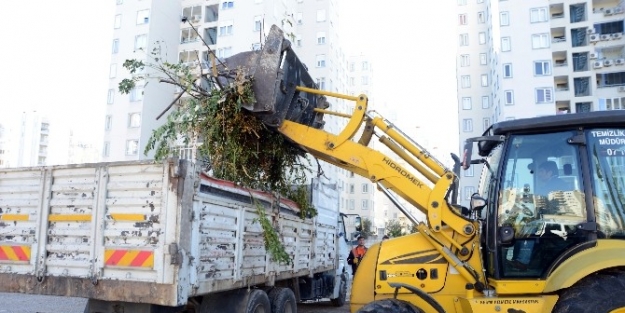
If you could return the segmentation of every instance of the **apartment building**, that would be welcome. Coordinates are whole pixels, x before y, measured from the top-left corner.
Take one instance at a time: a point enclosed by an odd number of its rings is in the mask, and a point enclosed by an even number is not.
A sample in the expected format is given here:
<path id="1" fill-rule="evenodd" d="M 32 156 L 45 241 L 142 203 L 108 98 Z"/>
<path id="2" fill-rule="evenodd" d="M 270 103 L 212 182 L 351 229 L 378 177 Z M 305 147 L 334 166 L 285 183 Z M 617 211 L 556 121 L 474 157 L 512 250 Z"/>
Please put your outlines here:
<path id="1" fill-rule="evenodd" d="M 460 151 L 466 138 L 480 135 L 493 123 L 505 120 L 559 114 L 571 114 L 588 111 L 622 109 L 625 102 L 625 55 L 623 0 L 590 0 L 573 3 L 562 1 L 532 0 L 523 1 L 457 0 L 458 32 L 457 73 Z M 471 194 L 476 192 L 481 166 L 475 166 L 461 175 L 460 202 L 466 205 Z"/>
<path id="2" fill-rule="evenodd" d="M 245 0 L 218 1 L 214 0 L 184 0 L 174 1 L 118 0 L 114 21 L 114 37 L 112 41 L 110 82 L 104 121 L 105 132 L 102 153 L 102 161 L 133 160 L 153 158 L 152 154 L 144 155 L 145 146 L 154 129 L 163 123 L 165 118 L 155 119 L 173 100 L 177 91 L 173 86 L 155 82 L 140 83 L 129 95 L 122 95 L 117 90 L 118 83 L 131 75 L 122 66 L 126 59 L 136 59 L 154 62 L 151 52 L 156 51 L 160 60 L 175 63 L 181 62 L 207 71 L 210 65 L 209 49 L 215 52 L 218 58 L 223 59 L 240 52 L 259 49 L 272 24 L 276 24 L 283 29 L 300 59 L 306 66 L 320 89 L 334 92 L 356 94 L 371 91 L 364 86 L 370 85 L 371 73 L 364 56 L 351 60 L 345 55 L 338 30 L 340 18 L 336 0 Z M 320 161 L 325 183 L 336 183 L 341 190 L 340 207 L 347 213 L 358 213 L 373 219 L 373 190 L 369 182 L 354 176 L 349 172 Z M 347 119 L 326 115 L 325 129 L 332 133 L 337 133 L 346 125 Z M 348 101 L 329 98 L 330 109 L 351 113 L 353 106 Z M 194 147 L 183 149 L 184 155 L 194 158 Z M 350 78 L 355 82 L 348 86 Z"/>
<path id="3" fill-rule="evenodd" d="M 16 119 L 3 119 L 0 123 L 0 168 L 5 167 L 22 167 L 47 165 L 50 128 L 50 121 L 40 113 L 34 112 L 24 112 Z"/>

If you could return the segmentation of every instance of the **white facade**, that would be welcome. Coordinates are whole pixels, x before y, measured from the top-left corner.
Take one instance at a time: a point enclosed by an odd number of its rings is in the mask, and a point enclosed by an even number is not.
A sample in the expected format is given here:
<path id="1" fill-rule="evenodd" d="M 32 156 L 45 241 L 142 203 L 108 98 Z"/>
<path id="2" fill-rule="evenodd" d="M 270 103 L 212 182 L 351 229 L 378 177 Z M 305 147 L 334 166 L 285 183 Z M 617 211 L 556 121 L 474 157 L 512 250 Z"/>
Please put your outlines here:
<path id="1" fill-rule="evenodd" d="M 625 44 L 623 38 L 624 4 L 618 1 L 585 1 L 570 3 L 541 0 L 516 1 L 458 0 L 458 44 L 457 69 L 460 152 L 466 138 L 481 135 L 492 123 L 505 120 L 549 115 L 624 108 L 625 98 Z M 481 168 L 475 164 L 472 169 L 461 174 L 460 202 L 466 205 L 471 194 L 476 191 Z"/>
<path id="2" fill-rule="evenodd" d="M 48 149 L 49 144 L 50 124 L 47 118 L 36 112 L 23 112 L 19 117 L 13 116 L 10 118 L 17 117 L 16 119 L 3 119 L 0 123 L 0 167 L 21 167 L 47 165 Z"/>

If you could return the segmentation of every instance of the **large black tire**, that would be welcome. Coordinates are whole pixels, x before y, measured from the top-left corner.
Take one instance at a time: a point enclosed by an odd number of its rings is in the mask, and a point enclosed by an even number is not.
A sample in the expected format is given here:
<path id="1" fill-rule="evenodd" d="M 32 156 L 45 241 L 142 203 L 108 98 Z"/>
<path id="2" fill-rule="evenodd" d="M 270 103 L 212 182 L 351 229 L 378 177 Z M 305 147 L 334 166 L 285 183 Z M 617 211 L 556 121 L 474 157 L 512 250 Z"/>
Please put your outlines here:
<path id="1" fill-rule="evenodd" d="M 270 302 L 268 296 L 264 291 L 259 289 L 255 289 L 250 292 L 249 297 L 247 303 L 248 304 L 245 313 L 271 313 L 271 307 Z"/>
<path id="2" fill-rule="evenodd" d="M 347 284 L 345 275 L 342 275 L 341 278 L 339 290 L 339 294 L 337 298 L 331 299 L 331 303 L 336 307 L 341 307 L 345 304 L 347 295 Z"/>
<path id="3" fill-rule="evenodd" d="M 606 272 L 594 274 L 582 280 L 573 286 L 562 292 L 558 301 L 553 311 L 555 313 L 607 313 L 620 308 L 625 310 L 625 297 L 619 295 L 625 288 L 625 272 Z"/>
<path id="4" fill-rule="evenodd" d="M 198 313 L 217 313 L 222 312 L 245 313 L 271 313 L 271 308 L 269 299 L 267 294 L 264 290 L 258 289 L 253 289 L 249 291 L 246 288 L 237 290 L 204 296 Z"/>
<path id="5" fill-rule="evenodd" d="M 297 303 L 293 292 L 290 288 L 276 287 L 271 289 L 268 295 L 271 305 L 271 313 L 297 313 Z"/>
<path id="6" fill-rule="evenodd" d="M 357 313 L 424 313 L 419 309 L 413 305 L 407 302 L 395 299 L 385 299 L 374 301 L 364 306 L 357 311 Z"/>

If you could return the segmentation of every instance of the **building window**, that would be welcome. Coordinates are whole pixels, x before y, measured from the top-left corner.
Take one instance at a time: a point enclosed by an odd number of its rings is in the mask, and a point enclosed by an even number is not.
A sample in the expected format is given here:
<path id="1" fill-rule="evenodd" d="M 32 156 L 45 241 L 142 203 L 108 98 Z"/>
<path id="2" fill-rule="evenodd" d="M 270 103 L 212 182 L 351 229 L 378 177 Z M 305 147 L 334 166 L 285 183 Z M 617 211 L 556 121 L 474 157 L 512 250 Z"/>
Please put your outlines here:
<path id="1" fill-rule="evenodd" d="M 534 62 L 534 74 L 537 76 L 544 76 L 551 75 L 551 69 L 550 62 L 548 61 L 536 61 L 538 62 Z"/>
<path id="2" fill-rule="evenodd" d="M 540 8 L 532 8 L 530 11 L 530 22 L 533 23 L 542 22 L 546 22 L 548 19 L 548 9 L 547 7 L 544 7 Z"/>
<path id="3" fill-rule="evenodd" d="M 224 22 L 219 28 L 219 36 L 228 36 L 233 34 L 233 22 L 231 21 L 227 21 L 229 22 Z"/>
<path id="4" fill-rule="evenodd" d="M 475 192 L 475 187 L 473 186 L 465 186 L 464 189 L 464 199 L 469 200 L 471 199 L 471 197 Z M 465 171 L 465 175 L 466 177 L 466 173 Z M 471 168 L 472 170 L 472 167 Z"/>
<path id="5" fill-rule="evenodd" d="M 139 143 L 138 145 L 138 140 L 127 140 L 126 143 L 126 151 L 125 149 L 126 155 L 137 155 L 138 153 L 138 149 Z"/>
<path id="6" fill-rule="evenodd" d="M 462 128 L 464 132 L 472 132 L 473 130 L 472 119 L 463 119 L 463 124 Z"/>
<path id="7" fill-rule="evenodd" d="M 222 3 L 222 10 L 231 9 L 235 6 L 234 5 L 233 1 L 225 1 L 223 2 Z"/>
<path id="8" fill-rule="evenodd" d="M 119 5 L 123 4 L 123 0 L 116 0 L 116 4 Z"/>
<path id="9" fill-rule="evenodd" d="M 131 128 L 137 128 L 141 126 L 141 114 L 139 113 L 130 113 L 129 116 L 128 123 L 128 127 Z"/>
<path id="10" fill-rule="evenodd" d="M 114 103 L 114 99 L 115 91 L 114 89 L 109 89 L 108 91 L 107 100 L 107 104 L 112 104 Z"/>
<path id="11" fill-rule="evenodd" d="M 537 88 L 535 93 L 536 97 L 536 103 L 538 104 L 545 103 L 549 103 L 553 102 L 552 94 L 553 94 L 552 88 Z"/>
<path id="12" fill-rule="evenodd" d="M 110 67 L 109 78 L 115 78 L 116 76 L 117 69 L 116 64 L 111 64 Z"/>
<path id="13" fill-rule="evenodd" d="M 479 58 L 480 56 L 480 65 L 487 65 L 487 54 L 485 53 L 480 53 Z"/>
<path id="14" fill-rule="evenodd" d="M 485 32 L 480 32 L 479 35 L 479 44 L 482 45 L 486 43 L 486 36 Z"/>
<path id="15" fill-rule="evenodd" d="M 116 15 L 115 18 L 114 23 L 114 27 L 115 29 L 119 29 L 121 26 L 121 15 L 119 14 L 120 15 Z"/>
<path id="16" fill-rule="evenodd" d="M 472 166 L 470 167 L 466 170 L 464 172 L 464 176 L 467 177 L 473 177 L 474 175 L 474 167 Z"/>
<path id="17" fill-rule="evenodd" d="M 326 43 L 326 33 L 324 32 L 318 32 L 317 35 L 317 43 L 318 45 L 322 45 Z"/>
<path id="18" fill-rule="evenodd" d="M 576 103 L 576 112 L 578 113 L 591 112 L 592 110 L 592 102 L 579 102 L 581 103 Z"/>
<path id="19" fill-rule="evenodd" d="M 325 54 L 321 54 L 316 56 L 316 67 L 325 67 L 326 65 Z"/>
<path id="20" fill-rule="evenodd" d="M 114 54 L 118 53 L 119 49 L 119 39 L 115 39 L 113 40 L 112 49 L 112 54 Z"/>
<path id="21" fill-rule="evenodd" d="M 349 185 L 349 192 L 350 194 L 354 194 L 355 192 L 355 186 L 353 183 Z"/>
<path id="22" fill-rule="evenodd" d="M 112 117 L 111 115 L 107 115 L 105 118 L 105 131 L 107 131 L 111 130 L 112 124 Z"/>
<path id="23" fill-rule="evenodd" d="M 471 98 L 469 97 L 463 97 L 462 100 L 462 106 L 463 110 L 471 110 L 472 108 Z"/>
<path id="24" fill-rule="evenodd" d="M 262 27 L 262 17 L 260 16 L 256 16 L 254 19 L 254 31 L 261 31 Z"/>
<path id="25" fill-rule="evenodd" d="M 350 210 L 354 210 L 355 208 L 355 200 L 353 199 L 349 199 L 349 208 Z"/>
<path id="26" fill-rule="evenodd" d="M 148 9 L 144 10 L 141 10 L 137 12 L 137 16 L 136 23 L 137 25 L 146 24 L 149 22 L 149 18 L 150 10 Z"/>
<path id="27" fill-rule="evenodd" d="M 362 193 L 365 194 L 369 193 L 369 184 L 367 183 L 363 183 L 362 186 Z"/>
<path id="28" fill-rule="evenodd" d="M 325 88 L 325 78 L 323 77 L 319 78 L 317 78 L 317 84 L 319 89 L 324 90 Z"/>
<path id="29" fill-rule="evenodd" d="M 542 34 L 533 34 L 532 37 L 532 48 L 535 49 L 547 48 L 550 47 L 550 36 L 547 32 Z"/>
<path id="30" fill-rule="evenodd" d="M 317 10 L 316 21 L 319 22 L 325 22 L 326 20 L 326 11 L 324 10 Z"/>
<path id="31" fill-rule="evenodd" d="M 143 35 L 139 35 L 135 36 L 135 43 L 134 47 L 135 51 L 146 51 L 147 45 L 147 35 L 145 34 L 141 34 Z"/>
<path id="32" fill-rule="evenodd" d="M 508 63 L 507 64 L 503 64 L 503 78 L 511 78 L 512 76 L 512 64 Z"/>
<path id="33" fill-rule="evenodd" d="M 481 86 L 486 87 L 488 86 L 488 74 L 482 74 L 481 77 Z"/>
<path id="34" fill-rule="evenodd" d="M 500 12 L 500 26 L 509 26 L 510 23 L 509 18 L 509 12 Z"/>
<path id="35" fill-rule="evenodd" d="M 469 41 L 468 34 L 464 33 L 466 34 L 460 34 L 459 36 L 459 40 L 460 46 L 467 46 L 469 45 Z"/>
<path id="36" fill-rule="evenodd" d="M 227 58 L 231 56 L 232 54 L 232 47 L 223 47 L 225 48 L 221 48 L 217 49 L 217 57 L 221 59 Z"/>
<path id="37" fill-rule="evenodd" d="M 194 42 L 199 40 L 199 37 L 196 31 L 192 28 L 186 28 L 181 30 L 181 43 L 185 43 Z"/>
<path id="38" fill-rule="evenodd" d="M 461 6 L 465 5 L 467 4 L 467 0 L 458 0 L 458 5 Z"/>
<path id="39" fill-rule="evenodd" d="M 480 12 L 478 12 L 478 23 L 482 24 L 485 23 L 486 19 L 485 17 L 485 13 L 482 11 Z"/>
<path id="40" fill-rule="evenodd" d="M 143 86 L 137 86 L 131 90 L 130 93 L 130 100 L 131 102 L 135 102 L 143 100 L 144 91 Z"/>
<path id="41" fill-rule="evenodd" d="M 364 85 L 368 85 L 368 76 L 362 76 L 361 79 L 361 84 Z"/>
<path id="42" fill-rule="evenodd" d="M 510 51 L 511 51 L 511 42 L 510 37 L 502 37 L 501 40 L 501 51 L 505 52 Z"/>
<path id="43" fill-rule="evenodd" d="M 365 71 L 369 70 L 369 63 L 367 61 L 363 61 L 362 64 L 362 70 Z"/>
<path id="44" fill-rule="evenodd" d="M 504 92 L 504 104 L 507 105 L 512 105 L 514 104 L 514 100 L 513 91 L 511 90 L 507 90 L 505 91 Z"/>
<path id="45" fill-rule="evenodd" d="M 461 84 L 462 88 L 469 88 L 471 87 L 470 76 L 468 75 L 465 75 L 461 76 Z"/>
<path id="46" fill-rule="evenodd" d="M 368 200 L 362 200 L 362 209 L 364 210 L 368 209 Z"/>
<path id="47" fill-rule="evenodd" d="M 483 132 L 485 132 L 490 126 L 490 118 L 486 117 L 487 118 L 483 118 Z"/>
<path id="48" fill-rule="evenodd" d="M 103 145 L 102 156 L 104 157 L 108 157 L 110 154 L 110 142 L 106 141 Z"/>
<path id="49" fill-rule="evenodd" d="M 470 65 L 470 56 L 465 54 L 466 55 L 461 55 L 461 65 L 462 67 L 466 67 Z"/>
<path id="50" fill-rule="evenodd" d="M 297 12 L 296 15 L 296 23 L 300 25 L 303 23 L 303 12 Z"/>
<path id="51" fill-rule="evenodd" d="M 467 18 L 466 14 L 459 14 L 458 16 L 460 26 L 461 25 L 467 25 Z"/>
<path id="52" fill-rule="evenodd" d="M 490 108 L 490 100 L 489 96 L 482 96 L 482 107 L 483 109 L 487 109 Z"/>

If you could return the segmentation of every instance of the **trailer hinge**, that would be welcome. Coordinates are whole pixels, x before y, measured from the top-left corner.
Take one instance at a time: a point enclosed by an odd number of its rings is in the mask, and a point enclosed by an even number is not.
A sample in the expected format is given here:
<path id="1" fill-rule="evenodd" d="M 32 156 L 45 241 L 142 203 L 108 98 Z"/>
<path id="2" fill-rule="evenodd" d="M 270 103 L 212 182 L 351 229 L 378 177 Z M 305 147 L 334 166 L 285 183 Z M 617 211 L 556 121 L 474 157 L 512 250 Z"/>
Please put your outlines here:
<path id="1" fill-rule="evenodd" d="M 170 264 L 175 265 L 180 265 L 182 260 L 182 254 L 179 250 L 178 245 L 175 243 L 171 243 L 168 248 L 170 256 L 171 256 L 171 260 Z"/>

